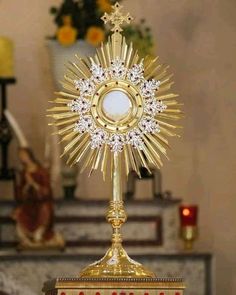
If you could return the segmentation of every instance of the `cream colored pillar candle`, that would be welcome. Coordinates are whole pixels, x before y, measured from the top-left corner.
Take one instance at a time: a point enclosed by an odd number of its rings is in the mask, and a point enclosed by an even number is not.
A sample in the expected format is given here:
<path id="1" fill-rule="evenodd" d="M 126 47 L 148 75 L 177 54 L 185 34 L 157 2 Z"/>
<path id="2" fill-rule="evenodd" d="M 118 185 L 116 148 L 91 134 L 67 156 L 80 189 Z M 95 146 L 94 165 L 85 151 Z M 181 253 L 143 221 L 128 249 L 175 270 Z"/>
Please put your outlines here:
<path id="1" fill-rule="evenodd" d="M 9 39 L 5 37 L 0 37 L 0 78 L 10 78 L 14 77 L 14 66 L 13 57 L 14 47 L 13 42 Z"/>

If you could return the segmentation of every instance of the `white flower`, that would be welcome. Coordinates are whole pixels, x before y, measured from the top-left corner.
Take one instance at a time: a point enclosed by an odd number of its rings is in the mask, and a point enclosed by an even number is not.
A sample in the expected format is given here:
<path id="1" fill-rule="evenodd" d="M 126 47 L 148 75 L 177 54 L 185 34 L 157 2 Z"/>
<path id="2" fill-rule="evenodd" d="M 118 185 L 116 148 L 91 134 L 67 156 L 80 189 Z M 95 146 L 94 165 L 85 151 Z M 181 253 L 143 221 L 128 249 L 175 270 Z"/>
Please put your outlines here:
<path id="1" fill-rule="evenodd" d="M 107 80 L 108 78 L 108 74 L 107 70 L 103 69 L 100 65 L 98 65 L 93 62 L 91 67 L 90 70 L 92 74 L 92 80 L 96 83 L 101 83 Z"/>
<path id="2" fill-rule="evenodd" d="M 160 83 L 161 82 L 153 79 L 152 80 L 146 81 L 143 82 L 140 87 L 141 92 L 143 97 L 146 98 L 152 97 L 155 96 L 155 92 L 159 89 Z"/>
<path id="3" fill-rule="evenodd" d="M 93 130 L 94 128 L 94 123 L 92 117 L 89 115 L 85 115 L 87 116 L 82 116 L 75 125 L 74 130 L 79 132 L 82 133 L 88 132 Z"/>
<path id="4" fill-rule="evenodd" d="M 111 65 L 109 69 L 109 72 L 112 78 L 117 79 L 124 79 L 126 75 L 127 71 L 127 70 L 124 65 L 124 62 L 118 58 L 115 58 L 117 59 L 111 61 Z"/>
<path id="5" fill-rule="evenodd" d="M 143 62 L 139 63 L 141 64 L 134 64 L 132 68 L 128 70 L 127 77 L 128 80 L 135 85 L 139 84 L 144 78 L 143 76 L 144 72 Z"/>
<path id="6" fill-rule="evenodd" d="M 91 135 L 91 147 L 92 149 L 101 148 L 103 144 L 105 144 L 108 138 L 108 133 L 103 130 L 99 128 L 95 129 Z"/>
<path id="7" fill-rule="evenodd" d="M 125 141 L 124 136 L 120 134 L 114 134 L 110 137 L 109 141 L 109 145 L 111 149 L 112 152 L 122 152 L 124 147 Z"/>
<path id="8" fill-rule="evenodd" d="M 88 100 L 84 98 L 79 98 L 74 100 L 68 104 L 68 107 L 70 107 L 72 112 L 77 112 L 81 114 L 87 113 L 90 109 L 91 105 L 91 102 Z"/>
<path id="9" fill-rule="evenodd" d="M 160 131 L 160 127 L 158 123 L 154 118 L 150 117 L 146 116 L 148 117 L 145 117 L 140 121 L 139 126 L 141 130 L 145 133 L 159 133 Z"/>
<path id="10" fill-rule="evenodd" d="M 141 136 L 142 136 L 142 134 L 139 129 L 136 128 L 128 132 L 127 137 L 126 135 L 127 143 L 131 145 L 133 145 L 131 146 L 137 149 L 142 150 L 144 145 L 144 144 L 143 140 Z"/>
<path id="11" fill-rule="evenodd" d="M 76 90 L 79 90 L 81 96 L 90 96 L 94 94 L 95 90 L 95 85 L 90 79 L 84 80 L 86 79 L 80 79 L 78 80 L 74 80 L 74 83 Z"/>
<path id="12" fill-rule="evenodd" d="M 154 116 L 158 113 L 160 113 L 164 111 L 167 107 L 163 102 L 159 100 L 159 101 L 154 98 L 150 98 L 150 99 L 145 100 L 144 108 L 144 112 L 152 116 Z"/>

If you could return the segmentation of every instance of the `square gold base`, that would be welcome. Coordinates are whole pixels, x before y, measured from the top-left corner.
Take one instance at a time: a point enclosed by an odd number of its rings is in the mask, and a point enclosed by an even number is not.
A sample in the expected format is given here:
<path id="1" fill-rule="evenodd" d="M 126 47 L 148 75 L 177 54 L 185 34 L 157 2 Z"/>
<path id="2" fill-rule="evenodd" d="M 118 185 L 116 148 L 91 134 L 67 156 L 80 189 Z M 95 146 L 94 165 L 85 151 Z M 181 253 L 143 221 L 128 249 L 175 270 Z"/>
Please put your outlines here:
<path id="1" fill-rule="evenodd" d="M 106 278 L 100 278 L 102 279 L 94 278 L 59 278 L 45 283 L 43 291 L 46 295 L 183 295 L 185 287 L 184 283 L 182 279 L 172 278 Z"/>

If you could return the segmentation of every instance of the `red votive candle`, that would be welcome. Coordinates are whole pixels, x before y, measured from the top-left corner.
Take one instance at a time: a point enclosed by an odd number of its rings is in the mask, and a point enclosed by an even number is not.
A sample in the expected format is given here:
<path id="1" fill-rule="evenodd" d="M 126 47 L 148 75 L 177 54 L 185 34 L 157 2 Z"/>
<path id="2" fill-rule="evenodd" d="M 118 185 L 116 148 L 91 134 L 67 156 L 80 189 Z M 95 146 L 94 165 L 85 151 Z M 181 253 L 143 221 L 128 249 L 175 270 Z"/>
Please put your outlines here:
<path id="1" fill-rule="evenodd" d="M 198 206 L 194 205 L 183 205 L 179 207 L 179 211 L 181 227 L 190 226 L 197 226 L 198 212 Z"/>

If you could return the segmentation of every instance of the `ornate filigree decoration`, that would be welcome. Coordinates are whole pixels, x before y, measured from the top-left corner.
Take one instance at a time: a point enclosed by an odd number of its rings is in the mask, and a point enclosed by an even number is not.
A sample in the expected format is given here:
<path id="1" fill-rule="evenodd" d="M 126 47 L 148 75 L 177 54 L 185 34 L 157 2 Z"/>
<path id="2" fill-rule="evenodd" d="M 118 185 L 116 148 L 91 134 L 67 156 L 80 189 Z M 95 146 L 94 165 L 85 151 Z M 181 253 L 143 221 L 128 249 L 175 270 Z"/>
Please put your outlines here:
<path id="1" fill-rule="evenodd" d="M 104 23 L 111 22 L 113 34 L 106 44 L 102 44 L 94 57 L 80 58 L 74 63 L 69 63 L 63 84 L 65 91 L 60 91 L 54 102 L 55 106 L 49 110 L 63 142 L 66 142 L 63 154 L 69 154 L 68 163 L 72 165 L 79 162 L 82 171 L 89 166 L 90 172 L 100 168 L 105 179 L 107 171 L 111 172 L 113 187 L 113 195 L 107 215 L 107 220 L 113 227 L 112 246 L 101 260 L 85 268 L 81 273 L 80 277 L 116 277 L 117 275 L 125 277 L 155 277 L 155 275 L 144 267 L 130 258 L 122 246 L 122 238 L 120 230 L 127 217 L 124 208 L 122 198 L 122 168 L 128 176 L 130 171 L 136 171 L 138 175 L 140 167 L 144 167 L 150 171 L 149 166 L 161 167 L 162 163 L 160 154 L 167 156 L 168 141 L 166 136 L 175 136 L 176 125 L 171 122 L 181 118 L 180 104 L 174 99 L 179 95 L 170 92 L 172 76 L 167 73 L 167 67 L 160 65 L 157 58 L 153 59 L 149 57 L 141 59 L 131 44 L 127 46 L 125 38 L 120 34 L 122 30 L 121 25 L 125 22 L 129 23 L 132 19 L 130 15 L 122 15 L 121 7 L 118 3 L 113 6 L 113 11 L 111 15 L 105 14 L 103 18 Z"/>
<path id="2" fill-rule="evenodd" d="M 113 6 L 112 5 L 113 11 L 114 12 L 110 15 L 106 13 L 104 15 L 102 18 L 102 19 L 106 25 L 109 21 L 113 26 L 114 27 L 110 30 L 117 33 L 119 33 L 123 31 L 123 30 L 121 27 L 125 21 L 128 25 L 133 19 L 133 18 L 128 12 L 126 15 L 122 15 L 121 10 L 124 7 L 117 3 Z"/>
<path id="3" fill-rule="evenodd" d="M 176 136 L 174 131 L 177 127 L 170 121 L 175 121 L 181 116 L 180 105 L 175 99 L 178 95 L 169 91 L 173 82 L 167 72 L 167 67 L 160 65 L 156 59 L 147 58 L 141 59 L 133 48 L 132 44 L 127 45 L 120 33 L 123 22 L 130 22 L 132 18 L 129 14 L 122 16 L 121 7 L 118 3 L 113 6 L 113 11 L 111 15 L 106 14 L 102 17 L 105 23 L 112 22 L 114 33 L 108 43 L 101 46 L 93 58 L 78 58 L 77 62 L 68 64 L 63 86 L 66 91 L 58 92 L 58 97 L 55 101 L 56 106 L 50 110 L 63 141 L 67 143 L 65 147 L 65 153 L 69 153 L 68 164 L 74 164 L 81 161 L 83 170 L 90 165 L 91 171 L 100 168 L 105 177 L 107 169 L 107 164 L 111 158 L 112 153 L 119 153 L 124 160 L 127 175 L 132 169 L 139 173 L 139 169 L 142 165 L 148 169 L 150 165 L 158 167 L 162 165 L 160 154 L 167 156 L 168 141 L 165 136 Z M 112 118 L 107 115 L 104 106 L 106 95 L 114 91 L 121 93 L 129 100 L 130 108 L 123 117 Z"/>

